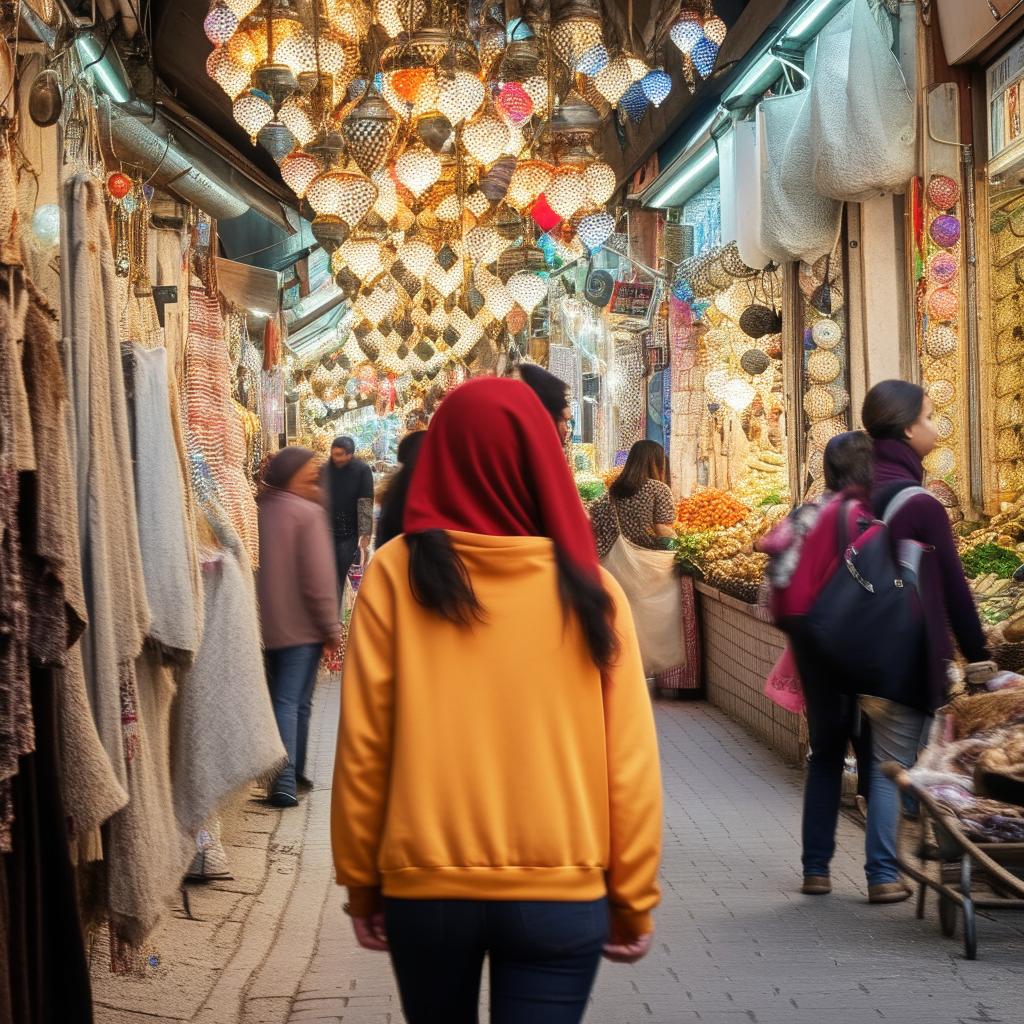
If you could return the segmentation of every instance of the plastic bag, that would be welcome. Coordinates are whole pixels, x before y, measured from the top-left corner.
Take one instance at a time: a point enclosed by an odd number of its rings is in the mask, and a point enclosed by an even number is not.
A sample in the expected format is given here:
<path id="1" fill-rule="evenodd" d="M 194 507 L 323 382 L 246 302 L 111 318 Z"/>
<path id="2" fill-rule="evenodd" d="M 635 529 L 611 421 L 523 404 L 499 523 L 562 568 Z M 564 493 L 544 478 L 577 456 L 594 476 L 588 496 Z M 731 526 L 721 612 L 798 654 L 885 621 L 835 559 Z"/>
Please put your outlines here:
<path id="1" fill-rule="evenodd" d="M 833 251 L 841 228 L 842 203 L 817 193 L 812 178 L 814 155 L 810 129 L 809 98 L 806 91 L 768 99 L 758 105 L 757 125 L 760 178 L 759 244 L 764 253 L 779 264 L 801 260 L 810 263 Z"/>
<path id="2" fill-rule="evenodd" d="M 819 34 L 814 74 L 809 90 L 809 136 L 814 150 L 812 182 L 818 193 L 838 200 L 864 201 L 884 193 L 903 193 L 916 169 L 916 105 L 892 48 L 891 32 L 885 35 L 867 0 L 852 0 Z"/>
<path id="3" fill-rule="evenodd" d="M 802 713 L 806 706 L 802 685 L 791 649 L 788 643 L 767 677 L 764 690 L 765 695 L 777 705 L 785 710 L 795 713 Z"/>

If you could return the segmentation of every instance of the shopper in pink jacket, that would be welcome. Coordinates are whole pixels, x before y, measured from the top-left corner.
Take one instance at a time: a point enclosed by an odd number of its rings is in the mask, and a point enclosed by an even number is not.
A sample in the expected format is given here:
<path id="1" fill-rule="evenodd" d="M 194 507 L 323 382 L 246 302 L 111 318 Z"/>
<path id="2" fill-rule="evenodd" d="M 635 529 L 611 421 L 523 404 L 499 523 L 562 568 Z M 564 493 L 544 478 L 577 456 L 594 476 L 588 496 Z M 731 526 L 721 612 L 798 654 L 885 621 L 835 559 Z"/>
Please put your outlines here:
<path id="1" fill-rule="evenodd" d="M 263 472 L 263 489 L 258 499 L 260 552 L 258 586 L 267 676 L 280 734 L 290 760 L 269 790 L 271 804 L 284 807 L 297 806 L 297 785 L 311 785 L 304 775 L 313 693 L 322 650 L 335 648 L 340 640 L 336 574 L 332 541 L 324 512 L 317 457 L 312 450 L 291 446 L 276 453 Z"/>

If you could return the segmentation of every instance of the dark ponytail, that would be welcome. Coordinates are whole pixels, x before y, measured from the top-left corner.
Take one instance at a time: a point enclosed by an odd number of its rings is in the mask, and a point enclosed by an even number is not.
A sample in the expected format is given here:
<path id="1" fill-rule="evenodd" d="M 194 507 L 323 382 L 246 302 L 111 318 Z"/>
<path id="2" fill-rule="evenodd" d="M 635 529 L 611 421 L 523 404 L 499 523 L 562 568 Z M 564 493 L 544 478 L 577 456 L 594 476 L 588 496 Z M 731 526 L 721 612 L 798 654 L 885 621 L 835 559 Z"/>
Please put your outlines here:
<path id="1" fill-rule="evenodd" d="M 474 591 L 468 572 L 446 533 L 440 529 L 404 535 L 410 552 L 409 575 L 411 591 L 418 603 L 457 625 L 467 625 L 484 620 L 485 613 Z M 574 612 L 580 623 L 592 660 L 600 670 L 608 668 L 619 649 L 612 623 L 612 599 L 599 582 L 587 577 L 556 548 L 559 595 L 564 610 Z"/>

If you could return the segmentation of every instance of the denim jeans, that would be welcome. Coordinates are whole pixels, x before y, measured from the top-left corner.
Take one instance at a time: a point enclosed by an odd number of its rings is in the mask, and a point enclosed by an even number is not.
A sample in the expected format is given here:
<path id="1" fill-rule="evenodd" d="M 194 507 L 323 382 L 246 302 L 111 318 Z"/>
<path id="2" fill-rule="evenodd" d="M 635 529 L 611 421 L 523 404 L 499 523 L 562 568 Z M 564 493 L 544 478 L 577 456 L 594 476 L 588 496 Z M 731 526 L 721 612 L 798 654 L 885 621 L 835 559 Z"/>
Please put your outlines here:
<path id="1" fill-rule="evenodd" d="M 265 651 L 265 666 L 277 725 L 289 760 L 271 788 L 271 792 L 296 796 L 296 776 L 304 772 L 314 689 L 322 650 L 322 644 L 305 644 Z"/>
<path id="2" fill-rule="evenodd" d="M 881 771 L 881 764 L 893 760 L 908 769 L 914 765 L 931 723 L 931 716 L 921 711 L 882 698 L 862 696 L 860 700 L 862 711 L 870 719 L 873 750 L 871 780 L 866 836 L 866 876 L 869 885 L 897 882 L 901 878 L 897 858 L 897 844 L 901 805 L 898 786 Z"/>
<path id="3" fill-rule="evenodd" d="M 407 1024 L 477 1024 L 479 996 L 484 957 L 490 955 L 491 1024 L 577 1024 L 582 1020 L 609 929 L 607 899 L 585 902 L 434 900 L 385 899 L 385 918 L 393 965 Z"/>

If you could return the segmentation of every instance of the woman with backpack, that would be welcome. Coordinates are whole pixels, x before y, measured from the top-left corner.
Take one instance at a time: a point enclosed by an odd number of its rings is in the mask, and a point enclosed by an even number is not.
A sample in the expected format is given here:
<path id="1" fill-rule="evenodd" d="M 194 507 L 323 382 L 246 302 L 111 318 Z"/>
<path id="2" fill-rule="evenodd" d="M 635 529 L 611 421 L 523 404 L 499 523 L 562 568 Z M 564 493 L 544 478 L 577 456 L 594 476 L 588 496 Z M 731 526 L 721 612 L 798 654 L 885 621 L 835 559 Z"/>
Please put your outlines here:
<path id="1" fill-rule="evenodd" d="M 602 956 L 631 964 L 651 949 L 662 823 L 659 762 L 654 723 L 630 611 L 623 592 L 599 566 L 595 546 L 551 417 L 525 383 L 480 377 L 448 393 L 430 425 L 405 507 L 404 537 L 381 548 L 368 567 L 354 612 L 345 664 L 332 805 L 332 838 L 337 882 L 347 886 L 356 939 L 365 948 L 390 952 L 408 1024 L 469 1024 L 477 1021 L 482 964 L 490 957 L 491 1018 L 506 1024 L 579 1024 Z"/>
<path id="2" fill-rule="evenodd" d="M 838 567 L 839 555 L 836 540 L 840 516 L 846 516 L 848 536 L 855 538 L 872 518 L 868 503 L 873 481 L 873 444 L 863 432 L 849 432 L 831 438 L 824 452 L 825 495 L 800 507 L 754 547 L 770 557 L 768 577 L 772 587 L 773 612 L 783 628 L 810 605 L 824 580 Z M 862 793 L 866 791 L 870 767 L 870 743 L 858 714 L 856 698 L 837 687 L 833 668 L 794 630 L 788 640 L 802 683 L 810 745 L 802 819 L 803 894 L 820 895 L 831 893 L 830 864 L 834 851 L 847 749 L 852 741 L 857 756 Z"/>
<path id="3" fill-rule="evenodd" d="M 918 384 L 890 379 L 876 385 L 866 394 L 861 419 L 875 446 L 875 484 L 871 503 L 875 517 L 886 520 L 893 544 L 911 540 L 924 548 L 919 590 L 926 624 L 919 661 L 920 667 L 897 692 L 860 696 L 861 709 L 871 722 L 873 753 L 866 845 L 866 868 L 871 903 L 892 903 L 908 898 L 910 891 L 901 878 L 896 856 L 900 803 L 897 786 L 880 770 L 883 762 L 894 761 L 906 767 L 913 766 L 934 712 L 946 702 L 948 683 L 947 669 L 953 658 L 953 637 L 967 663 L 968 682 L 980 686 L 996 674 L 973 598 L 965 578 L 947 513 L 936 497 L 923 488 L 923 461 L 935 447 L 938 437 L 932 400 Z"/>

